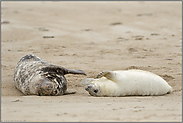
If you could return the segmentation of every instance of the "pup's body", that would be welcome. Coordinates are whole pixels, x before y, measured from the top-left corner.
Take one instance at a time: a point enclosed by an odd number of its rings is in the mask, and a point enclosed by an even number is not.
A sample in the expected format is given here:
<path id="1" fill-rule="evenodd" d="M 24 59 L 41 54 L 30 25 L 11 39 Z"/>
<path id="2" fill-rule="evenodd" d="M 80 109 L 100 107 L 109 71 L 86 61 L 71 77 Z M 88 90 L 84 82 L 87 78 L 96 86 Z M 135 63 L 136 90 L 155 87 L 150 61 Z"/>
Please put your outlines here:
<path id="1" fill-rule="evenodd" d="M 164 79 L 157 75 L 150 72 L 145 71 L 141 70 L 131 69 L 133 70 L 115 71 L 104 71 L 97 75 L 97 78 L 99 79 L 88 79 L 82 81 L 90 81 L 86 83 L 89 85 L 85 88 L 92 96 L 107 96 L 111 97 L 116 96 L 120 96 L 139 95 L 143 95 L 141 96 L 150 95 L 163 95 L 168 93 L 172 93 L 172 88 Z"/>

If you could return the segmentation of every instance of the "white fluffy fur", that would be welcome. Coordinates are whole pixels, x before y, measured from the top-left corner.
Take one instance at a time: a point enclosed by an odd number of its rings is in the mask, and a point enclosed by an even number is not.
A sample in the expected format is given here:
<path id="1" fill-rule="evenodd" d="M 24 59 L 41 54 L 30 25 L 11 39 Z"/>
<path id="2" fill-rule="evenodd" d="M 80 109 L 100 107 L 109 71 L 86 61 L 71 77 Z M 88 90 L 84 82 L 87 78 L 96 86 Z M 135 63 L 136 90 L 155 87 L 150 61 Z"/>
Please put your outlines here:
<path id="1" fill-rule="evenodd" d="M 164 79 L 157 75 L 150 72 L 145 71 L 141 70 L 131 69 L 133 70 L 115 71 L 105 71 L 99 74 L 98 76 L 99 78 L 98 79 L 88 78 L 82 81 L 83 84 L 87 84 L 88 85 L 86 90 L 91 94 L 89 95 L 98 96 L 119 96 L 138 95 L 163 95 L 168 93 L 172 93 L 173 89 L 172 88 Z M 95 94 L 94 90 L 98 90 L 97 94 L 96 92 Z"/>

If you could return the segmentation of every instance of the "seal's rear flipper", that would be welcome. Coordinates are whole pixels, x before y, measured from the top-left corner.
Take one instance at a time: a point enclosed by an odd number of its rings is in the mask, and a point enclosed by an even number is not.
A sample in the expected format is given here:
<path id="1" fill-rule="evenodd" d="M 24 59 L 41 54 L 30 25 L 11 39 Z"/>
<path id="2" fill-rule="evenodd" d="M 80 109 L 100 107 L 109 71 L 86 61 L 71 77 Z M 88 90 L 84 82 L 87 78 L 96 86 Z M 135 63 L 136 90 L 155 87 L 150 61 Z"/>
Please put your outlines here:
<path id="1" fill-rule="evenodd" d="M 96 78 L 100 78 L 104 76 L 105 77 L 110 80 L 115 82 L 116 80 L 117 73 L 112 71 L 103 71 L 97 75 Z"/>
<path id="2" fill-rule="evenodd" d="M 78 70 L 66 69 L 66 67 L 64 73 L 67 74 L 77 74 L 86 75 L 86 73 L 85 72 L 81 70 Z"/>
<path id="3" fill-rule="evenodd" d="M 52 65 L 46 66 L 48 67 L 44 67 L 41 69 L 45 72 L 55 73 L 60 74 L 65 74 L 63 75 L 68 74 L 77 74 L 86 75 L 86 74 L 84 71 L 80 70 L 75 70 L 69 69 L 62 67 L 54 65 L 50 64 Z"/>

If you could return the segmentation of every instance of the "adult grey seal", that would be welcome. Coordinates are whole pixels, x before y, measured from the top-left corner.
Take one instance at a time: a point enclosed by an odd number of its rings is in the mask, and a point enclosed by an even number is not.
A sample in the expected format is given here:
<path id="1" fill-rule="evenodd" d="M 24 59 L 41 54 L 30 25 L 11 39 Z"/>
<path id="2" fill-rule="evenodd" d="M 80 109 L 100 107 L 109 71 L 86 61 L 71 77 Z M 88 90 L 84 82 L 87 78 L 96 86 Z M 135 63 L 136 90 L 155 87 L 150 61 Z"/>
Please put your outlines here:
<path id="1" fill-rule="evenodd" d="M 86 75 L 86 73 L 81 70 L 75 70 L 67 69 L 63 67 L 57 66 L 46 61 L 32 54 L 28 54 L 21 58 L 17 64 L 16 69 L 15 67 L 14 79 L 16 88 L 18 89 L 26 95 L 32 95 L 47 96 L 51 96 L 62 95 L 66 93 L 67 87 L 67 81 L 65 77 L 63 76 L 66 74 L 77 74 Z"/>

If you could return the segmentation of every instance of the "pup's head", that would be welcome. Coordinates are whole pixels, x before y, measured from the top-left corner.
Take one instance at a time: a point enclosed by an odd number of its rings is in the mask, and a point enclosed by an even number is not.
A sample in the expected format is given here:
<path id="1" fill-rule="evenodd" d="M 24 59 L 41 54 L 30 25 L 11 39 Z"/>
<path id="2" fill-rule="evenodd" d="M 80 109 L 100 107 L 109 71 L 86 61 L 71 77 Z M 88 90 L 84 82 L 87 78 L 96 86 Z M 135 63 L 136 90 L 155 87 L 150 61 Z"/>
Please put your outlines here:
<path id="1" fill-rule="evenodd" d="M 98 85 L 92 84 L 88 85 L 85 87 L 86 92 L 87 90 L 91 96 L 99 96 L 100 95 L 100 91 L 99 87 L 96 86 Z"/>
<path id="2" fill-rule="evenodd" d="M 82 85 L 86 85 L 85 90 L 88 91 L 91 96 L 100 96 L 101 94 L 101 89 L 100 89 L 102 85 L 101 80 L 101 79 L 87 78 L 86 78 L 82 80 L 81 83 Z"/>

